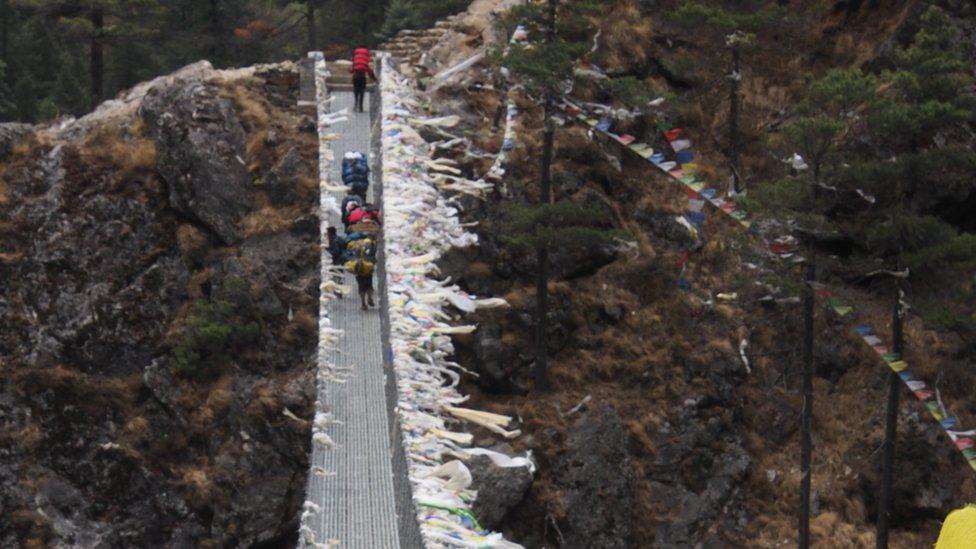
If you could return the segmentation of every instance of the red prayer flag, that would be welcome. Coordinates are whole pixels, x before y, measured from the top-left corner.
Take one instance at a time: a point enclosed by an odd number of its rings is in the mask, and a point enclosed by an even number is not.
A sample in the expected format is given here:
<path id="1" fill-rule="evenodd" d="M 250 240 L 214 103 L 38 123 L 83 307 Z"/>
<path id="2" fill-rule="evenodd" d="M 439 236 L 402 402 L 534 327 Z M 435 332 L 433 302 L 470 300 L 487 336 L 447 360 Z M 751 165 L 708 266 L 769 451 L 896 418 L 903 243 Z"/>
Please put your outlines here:
<path id="1" fill-rule="evenodd" d="M 674 128 L 665 132 L 664 131 L 664 136 L 669 143 L 678 139 L 683 133 L 683 129 L 679 128 Z"/>
<path id="2" fill-rule="evenodd" d="M 689 258 L 689 253 L 686 251 L 681 254 L 681 255 L 676 263 L 677 268 L 680 270 L 684 269 L 685 265 Z"/>
<path id="3" fill-rule="evenodd" d="M 968 448 L 973 448 L 976 444 L 973 439 L 965 437 L 958 437 L 955 441 L 956 446 L 960 450 L 964 450 Z"/>
<path id="4" fill-rule="evenodd" d="M 913 392 L 917 398 L 922 401 L 928 400 L 934 396 L 933 391 L 926 389 L 921 390 Z"/>

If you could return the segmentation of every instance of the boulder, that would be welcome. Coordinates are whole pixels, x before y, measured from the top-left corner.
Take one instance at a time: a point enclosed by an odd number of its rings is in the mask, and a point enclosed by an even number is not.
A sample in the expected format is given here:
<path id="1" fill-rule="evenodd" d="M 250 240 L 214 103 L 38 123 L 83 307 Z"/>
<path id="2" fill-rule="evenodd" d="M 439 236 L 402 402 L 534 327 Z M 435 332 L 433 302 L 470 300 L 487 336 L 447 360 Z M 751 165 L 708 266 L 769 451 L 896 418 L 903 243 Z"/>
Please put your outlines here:
<path id="1" fill-rule="evenodd" d="M 297 198 L 297 192 L 298 178 L 304 168 L 304 162 L 301 156 L 295 148 L 290 148 L 267 174 L 260 184 L 266 191 L 273 204 L 280 205 L 291 203 Z"/>
<path id="2" fill-rule="evenodd" d="M 29 124 L 17 123 L 0 123 L 0 160 L 4 159 L 11 151 L 16 143 L 25 136 L 33 131 L 33 127 Z"/>
<path id="3" fill-rule="evenodd" d="M 519 503 L 528 489 L 532 481 L 532 474 L 527 467 L 515 467 L 505 468 L 495 465 L 491 458 L 484 456 L 474 456 L 467 463 L 473 479 L 472 487 L 478 494 L 473 506 L 474 513 L 483 527 L 489 529 L 496 529 L 501 523 L 507 512 Z"/>
<path id="4" fill-rule="evenodd" d="M 606 407 L 583 416 L 569 432 L 565 453 L 558 462 L 556 480 L 562 495 L 561 507 L 566 510 L 560 527 L 565 541 L 564 548 L 630 548 L 630 519 L 635 495 L 634 491 L 635 475 L 628 449 L 628 434 L 620 417 L 613 408 Z"/>
<path id="5" fill-rule="evenodd" d="M 215 88 L 197 79 L 177 81 L 151 90 L 143 101 L 139 112 L 149 128 L 157 149 L 157 170 L 168 186 L 170 206 L 180 212 L 198 220 L 217 235 L 226 245 L 238 241 L 236 224 L 252 205 L 251 179 L 244 162 L 245 132 L 229 100 L 219 97 Z"/>

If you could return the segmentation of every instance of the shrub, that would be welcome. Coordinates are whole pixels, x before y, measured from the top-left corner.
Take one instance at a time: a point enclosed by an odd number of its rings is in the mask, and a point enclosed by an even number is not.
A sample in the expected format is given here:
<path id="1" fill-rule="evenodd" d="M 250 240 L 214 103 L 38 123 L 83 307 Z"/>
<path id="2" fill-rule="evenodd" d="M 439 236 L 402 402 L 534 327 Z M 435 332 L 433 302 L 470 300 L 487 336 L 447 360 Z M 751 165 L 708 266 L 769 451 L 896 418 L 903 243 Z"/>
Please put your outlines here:
<path id="1" fill-rule="evenodd" d="M 248 305 L 231 298 L 247 288 L 245 282 L 236 277 L 227 277 L 218 295 L 208 301 L 202 299 L 195 302 L 180 341 L 171 351 L 170 359 L 171 365 L 179 374 L 198 380 L 212 379 L 246 348 L 256 342 L 260 334 L 260 326 L 248 318 Z"/>

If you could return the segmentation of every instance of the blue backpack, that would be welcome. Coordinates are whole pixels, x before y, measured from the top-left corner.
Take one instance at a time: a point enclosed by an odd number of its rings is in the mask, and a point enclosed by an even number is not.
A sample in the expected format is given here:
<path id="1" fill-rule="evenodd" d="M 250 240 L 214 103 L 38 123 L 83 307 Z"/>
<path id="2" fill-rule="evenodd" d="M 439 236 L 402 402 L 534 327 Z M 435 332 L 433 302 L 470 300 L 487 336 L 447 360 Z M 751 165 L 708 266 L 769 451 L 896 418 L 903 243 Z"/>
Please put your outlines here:
<path id="1" fill-rule="evenodd" d="M 345 185 L 351 185 L 357 182 L 368 182 L 369 169 L 367 160 L 364 155 L 361 157 L 352 159 L 348 158 L 344 158 L 342 162 L 342 179 Z"/>

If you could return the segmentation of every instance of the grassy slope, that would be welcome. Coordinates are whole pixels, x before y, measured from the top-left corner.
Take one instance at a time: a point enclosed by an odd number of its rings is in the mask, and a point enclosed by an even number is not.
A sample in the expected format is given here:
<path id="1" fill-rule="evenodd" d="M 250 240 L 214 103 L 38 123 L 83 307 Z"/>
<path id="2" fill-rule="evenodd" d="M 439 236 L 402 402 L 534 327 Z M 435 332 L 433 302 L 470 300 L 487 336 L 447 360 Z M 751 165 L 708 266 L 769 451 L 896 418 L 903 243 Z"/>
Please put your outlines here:
<path id="1" fill-rule="evenodd" d="M 676 289 L 678 249 L 663 235 L 642 231 L 632 218 L 639 206 L 658 214 L 679 213 L 684 208 L 684 193 L 645 164 L 632 161 L 614 144 L 589 143 L 579 128 L 559 131 L 555 172 L 579 175 L 584 187 L 605 193 L 616 207 L 622 225 L 641 235 L 640 256 L 622 257 L 593 276 L 551 283 L 552 303 L 571 336 L 552 361 L 553 392 L 544 396 L 477 394 L 475 406 L 522 417 L 529 435 L 521 444 L 533 449 L 541 465 L 538 479 L 524 503 L 510 515 L 508 525 L 517 540 L 556 542 L 553 526 L 564 520 L 556 467 L 575 417 L 563 415 L 587 395 L 593 396 L 587 410 L 610 403 L 624 419 L 630 435 L 628 449 L 637 469 L 636 504 L 631 510 L 632 546 L 645 546 L 659 528 L 673 518 L 654 489 L 654 464 L 667 443 L 660 427 L 684 422 L 681 407 L 689 396 L 706 396 L 711 402 L 693 422 L 719 421 L 723 431 L 742 438 L 753 462 L 720 516 L 732 515 L 735 505 L 746 508 L 747 524 L 731 527 L 716 521 L 729 543 L 774 546 L 794 540 L 798 489 L 799 337 L 801 325 L 797 307 L 766 308 L 748 300 L 763 294 L 750 284 L 756 276 L 743 272 L 742 261 L 757 261 L 753 243 L 734 227 L 710 215 L 707 244 L 690 262 L 691 294 Z M 859 547 L 873 543 L 873 522 L 886 369 L 843 325 L 818 310 L 818 355 L 821 371 L 816 383 L 814 489 L 821 513 L 813 520 L 814 541 L 836 547 Z M 760 36 L 758 49 L 762 63 L 746 61 L 745 84 L 748 147 L 744 166 L 756 182 L 780 169 L 759 139 L 801 86 L 797 73 L 870 60 L 876 48 L 898 28 L 912 3 L 906 2 L 848 16 L 820 2 L 805 6 L 802 34 Z M 928 417 L 903 393 L 893 547 L 911 547 L 933 542 L 940 518 L 952 508 L 976 497 L 971 471 Z M 670 65 L 680 56 L 692 70 L 708 71 L 715 49 L 704 34 L 670 29 L 660 16 L 673 2 L 658 2 L 649 14 L 654 40 L 633 39 L 647 34 L 647 21 L 637 22 L 635 6 L 620 1 L 604 28 L 604 67 L 619 73 L 640 73 L 651 58 Z M 723 93 L 692 89 L 699 99 L 683 102 L 677 121 L 690 130 L 703 163 L 714 166 L 716 177 L 724 180 L 718 143 L 724 122 Z M 516 317 L 533 312 L 532 280 L 498 278 L 494 286 L 514 304 L 503 322 L 502 343 L 531 355 L 531 333 Z M 914 321 L 909 328 L 913 362 L 933 382 L 936 370 L 959 360 L 952 338 L 922 331 Z M 517 198 L 532 198 L 539 141 L 531 132 L 521 139 L 507 182 Z M 707 442 L 667 470 L 693 489 L 710 470 Z M 859 287 L 845 290 L 878 327 L 887 326 L 886 294 Z M 736 350 L 741 337 L 750 338 L 753 373 L 723 373 L 726 379 L 714 381 L 714 370 L 742 370 Z M 741 299 L 709 308 L 702 306 L 694 294 L 738 290 Z M 619 321 L 607 322 L 600 314 L 608 303 L 626 311 Z M 951 392 L 956 414 L 972 419 L 962 396 Z M 948 493 L 941 507 L 926 505 L 927 491 Z M 621 174 L 600 160 L 607 153 L 624 159 Z M 523 127 L 539 128 L 538 112 L 531 112 Z M 527 367 L 512 372 L 515 379 L 528 379 Z M 488 211 L 503 212 L 506 201 L 496 201 Z M 725 383 L 735 388 L 730 395 L 722 393 Z M 711 79 L 703 75 L 692 79 L 703 84 Z M 491 223 L 481 229 L 491 239 Z"/>

